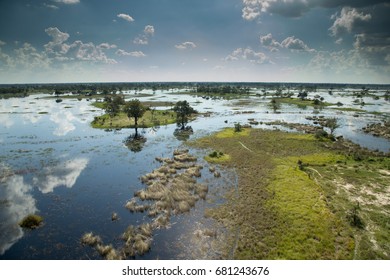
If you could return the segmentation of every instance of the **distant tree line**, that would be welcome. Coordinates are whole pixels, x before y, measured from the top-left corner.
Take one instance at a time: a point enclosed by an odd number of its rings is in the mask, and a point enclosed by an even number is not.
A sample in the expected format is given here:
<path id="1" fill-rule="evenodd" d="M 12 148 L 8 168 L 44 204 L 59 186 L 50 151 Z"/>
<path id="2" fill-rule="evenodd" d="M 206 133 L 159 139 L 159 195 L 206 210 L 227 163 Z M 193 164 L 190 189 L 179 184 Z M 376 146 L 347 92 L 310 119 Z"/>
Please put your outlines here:
<path id="1" fill-rule="evenodd" d="M 226 85 L 214 84 L 209 84 L 205 85 L 197 85 L 196 88 L 196 92 L 199 93 L 204 93 L 208 94 L 212 93 L 217 94 L 247 94 L 250 92 L 250 88 L 245 86 L 239 85 L 230 85 L 224 84 Z"/>

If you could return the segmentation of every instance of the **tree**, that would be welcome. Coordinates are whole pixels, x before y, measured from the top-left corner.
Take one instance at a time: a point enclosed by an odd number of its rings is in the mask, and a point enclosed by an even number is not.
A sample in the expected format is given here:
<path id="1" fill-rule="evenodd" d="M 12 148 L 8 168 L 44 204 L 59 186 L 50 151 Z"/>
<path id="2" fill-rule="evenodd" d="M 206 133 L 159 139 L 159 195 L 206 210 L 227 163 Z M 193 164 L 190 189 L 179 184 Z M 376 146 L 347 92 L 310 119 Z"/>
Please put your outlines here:
<path id="1" fill-rule="evenodd" d="M 124 110 L 129 119 L 134 118 L 135 128 L 136 132 L 135 134 L 135 138 L 139 137 L 138 136 L 138 119 L 142 117 L 146 110 L 145 108 L 138 99 L 134 99 L 130 101 L 125 103 Z"/>
<path id="2" fill-rule="evenodd" d="M 112 118 L 114 118 L 117 114 L 118 116 L 119 110 L 119 105 L 111 100 L 109 101 L 107 101 L 107 102 L 104 109 L 105 109 L 105 112 L 109 115 L 110 119 L 110 125 L 112 125 Z"/>
<path id="3" fill-rule="evenodd" d="M 330 119 L 326 119 L 324 126 L 330 129 L 330 133 L 333 137 L 333 134 L 334 130 L 340 127 L 340 125 L 338 123 L 338 119 L 336 118 L 328 118 Z"/>
<path id="4" fill-rule="evenodd" d="M 176 114 L 176 121 L 181 130 L 185 130 L 187 124 L 189 119 L 188 119 L 191 114 L 196 112 L 189 104 L 187 101 L 178 101 L 174 107 L 173 110 Z"/>
<path id="5" fill-rule="evenodd" d="M 301 91 L 300 93 L 299 91 L 298 98 L 301 98 L 301 100 L 305 100 L 308 96 L 308 92 L 306 91 Z"/>

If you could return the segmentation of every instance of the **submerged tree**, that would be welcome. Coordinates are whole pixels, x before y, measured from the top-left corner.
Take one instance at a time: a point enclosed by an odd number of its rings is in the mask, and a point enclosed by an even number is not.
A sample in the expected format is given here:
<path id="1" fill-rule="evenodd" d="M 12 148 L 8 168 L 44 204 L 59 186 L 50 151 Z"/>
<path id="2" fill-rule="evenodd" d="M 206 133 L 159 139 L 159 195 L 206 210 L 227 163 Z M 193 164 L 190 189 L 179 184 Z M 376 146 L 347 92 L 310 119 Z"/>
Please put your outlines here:
<path id="1" fill-rule="evenodd" d="M 196 113 L 196 112 L 189 104 L 186 100 L 184 101 L 178 101 L 174 107 L 173 110 L 176 114 L 176 121 L 181 130 L 185 130 L 191 114 Z"/>
<path id="2" fill-rule="evenodd" d="M 129 119 L 134 118 L 135 135 L 134 138 L 138 138 L 138 119 L 142 117 L 146 110 L 146 109 L 141 103 L 138 99 L 134 99 L 130 101 L 125 103 L 124 110 Z"/>

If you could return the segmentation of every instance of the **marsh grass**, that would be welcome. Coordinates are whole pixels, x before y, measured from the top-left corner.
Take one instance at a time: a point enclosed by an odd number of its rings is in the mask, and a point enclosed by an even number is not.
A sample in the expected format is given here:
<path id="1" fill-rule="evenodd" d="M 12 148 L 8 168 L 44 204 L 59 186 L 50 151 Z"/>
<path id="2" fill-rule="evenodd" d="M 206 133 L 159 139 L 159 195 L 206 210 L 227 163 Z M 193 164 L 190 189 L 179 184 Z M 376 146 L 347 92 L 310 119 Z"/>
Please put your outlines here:
<path id="1" fill-rule="evenodd" d="M 174 150 L 172 158 L 163 158 L 157 157 L 156 161 L 162 164 L 151 172 L 140 177 L 141 182 L 146 186 L 143 189 L 136 191 L 133 198 L 126 202 L 125 207 L 132 213 L 147 211 L 147 215 L 151 218 L 151 222 L 136 226 L 130 225 L 121 236 L 124 244 L 119 252 L 109 246 L 104 246 L 99 238 L 90 233 L 83 236 L 82 243 L 94 246 L 101 256 L 107 259 L 127 258 L 132 257 L 141 256 L 149 252 L 151 249 L 153 238 L 153 232 L 158 229 L 169 228 L 171 216 L 189 212 L 195 205 L 198 200 L 206 198 L 208 191 L 208 186 L 204 184 L 197 184 L 196 178 L 201 176 L 202 165 L 196 164 L 197 158 L 189 154 L 189 150 Z"/>
<path id="2" fill-rule="evenodd" d="M 237 189 L 232 189 L 226 198 L 226 204 L 206 210 L 206 215 L 222 223 L 229 230 L 226 239 L 220 242 L 226 243 L 223 258 L 250 259 L 350 259 L 354 258 L 365 259 L 388 258 L 390 254 L 389 245 L 389 222 L 389 208 L 386 203 L 389 193 L 390 175 L 381 171 L 389 167 L 388 157 L 366 151 L 343 141 L 330 142 L 317 140 L 314 135 L 261 130 L 246 130 L 246 135 L 237 135 L 229 128 L 214 135 L 188 143 L 200 148 L 221 150 L 224 154 L 228 152 L 232 159 L 220 163 L 220 167 L 233 168 L 238 175 Z M 361 201 L 358 214 L 366 228 L 355 227 L 350 224 L 349 211 L 353 208 L 357 201 Z M 354 152 L 362 155 L 357 162 L 353 157 Z M 244 142 L 247 150 L 238 142 Z M 304 168 L 299 169 L 299 160 Z"/>

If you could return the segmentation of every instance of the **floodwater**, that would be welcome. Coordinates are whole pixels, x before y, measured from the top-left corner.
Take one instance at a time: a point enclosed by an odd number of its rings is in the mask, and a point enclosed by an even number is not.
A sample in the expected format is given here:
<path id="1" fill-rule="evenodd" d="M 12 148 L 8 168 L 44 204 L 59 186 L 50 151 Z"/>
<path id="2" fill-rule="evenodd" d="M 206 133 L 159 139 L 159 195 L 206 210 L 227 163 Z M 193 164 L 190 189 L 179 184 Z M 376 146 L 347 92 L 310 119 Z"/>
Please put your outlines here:
<path id="1" fill-rule="evenodd" d="M 97 259 L 102 258 L 91 248 L 81 244 L 80 239 L 85 232 L 92 232 L 100 236 L 105 244 L 111 244 L 119 248 L 123 242 L 120 236 L 129 225 L 138 225 L 151 221 L 144 213 L 130 213 L 124 206 L 134 195 L 135 191 L 144 188 L 139 177 L 160 166 L 154 157 L 171 157 L 174 150 L 183 146 L 183 142 L 174 137 L 175 124 L 151 129 L 141 129 L 147 140 L 141 151 L 133 152 L 122 143 L 132 133 L 132 129 L 109 131 L 94 129 L 89 125 L 93 118 L 101 114 L 101 110 L 91 106 L 88 100 L 65 99 L 59 104 L 53 99 L 45 99 L 46 95 L 33 95 L 25 98 L 0 99 L 0 259 Z M 186 100 L 201 113 L 210 112 L 209 116 L 203 116 L 190 123 L 195 132 L 189 139 L 202 137 L 227 126 L 233 127 L 234 122 L 247 123 L 249 118 L 264 122 L 278 121 L 311 124 L 305 117 L 312 116 L 338 117 L 341 125 L 334 133 L 368 148 L 390 153 L 390 141 L 364 134 L 360 129 L 369 123 L 381 121 L 390 114 L 390 101 L 364 97 L 365 106 L 356 105 L 355 99 L 348 90 L 336 92 L 331 96 L 326 91 L 317 93 L 331 103 L 341 102 L 348 108 L 365 109 L 366 113 L 334 110 L 330 108 L 315 110 L 311 107 L 302 108 L 292 105 L 282 105 L 277 114 L 273 112 L 269 105 L 270 98 L 255 95 L 237 100 L 208 99 L 177 93 L 177 89 L 139 97 L 140 101 L 173 101 Z M 141 259 L 173 259 L 214 258 L 212 250 L 198 251 L 191 247 L 195 244 L 206 246 L 208 242 L 196 242 L 195 233 L 213 222 L 203 217 L 203 210 L 215 204 L 224 189 L 235 186 L 228 173 L 222 173 L 222 178 L 215 178 L 208 171 L 208 165 L 202 159 L 205 151 L 189 150 L 205 167 L 199 180 L 208 183 L 210 199 L 198 201 L 190 213 L 173 216 L 170 229 L 161 229 L 154 232 L 152 250 Z M 34 230 L 22 230 L 17 223 L 32 212 L 44 217 L 44 226 Z M 255 126 L 270 129 L 282 127 L 263 124 Z M 118 213 L 119 220 L 111 221 L 112 212 Z M 127 93 L 127 99 L 138 98 L 132 93 Z M 384 117 L 370 112 L 387 113 Z"/>

